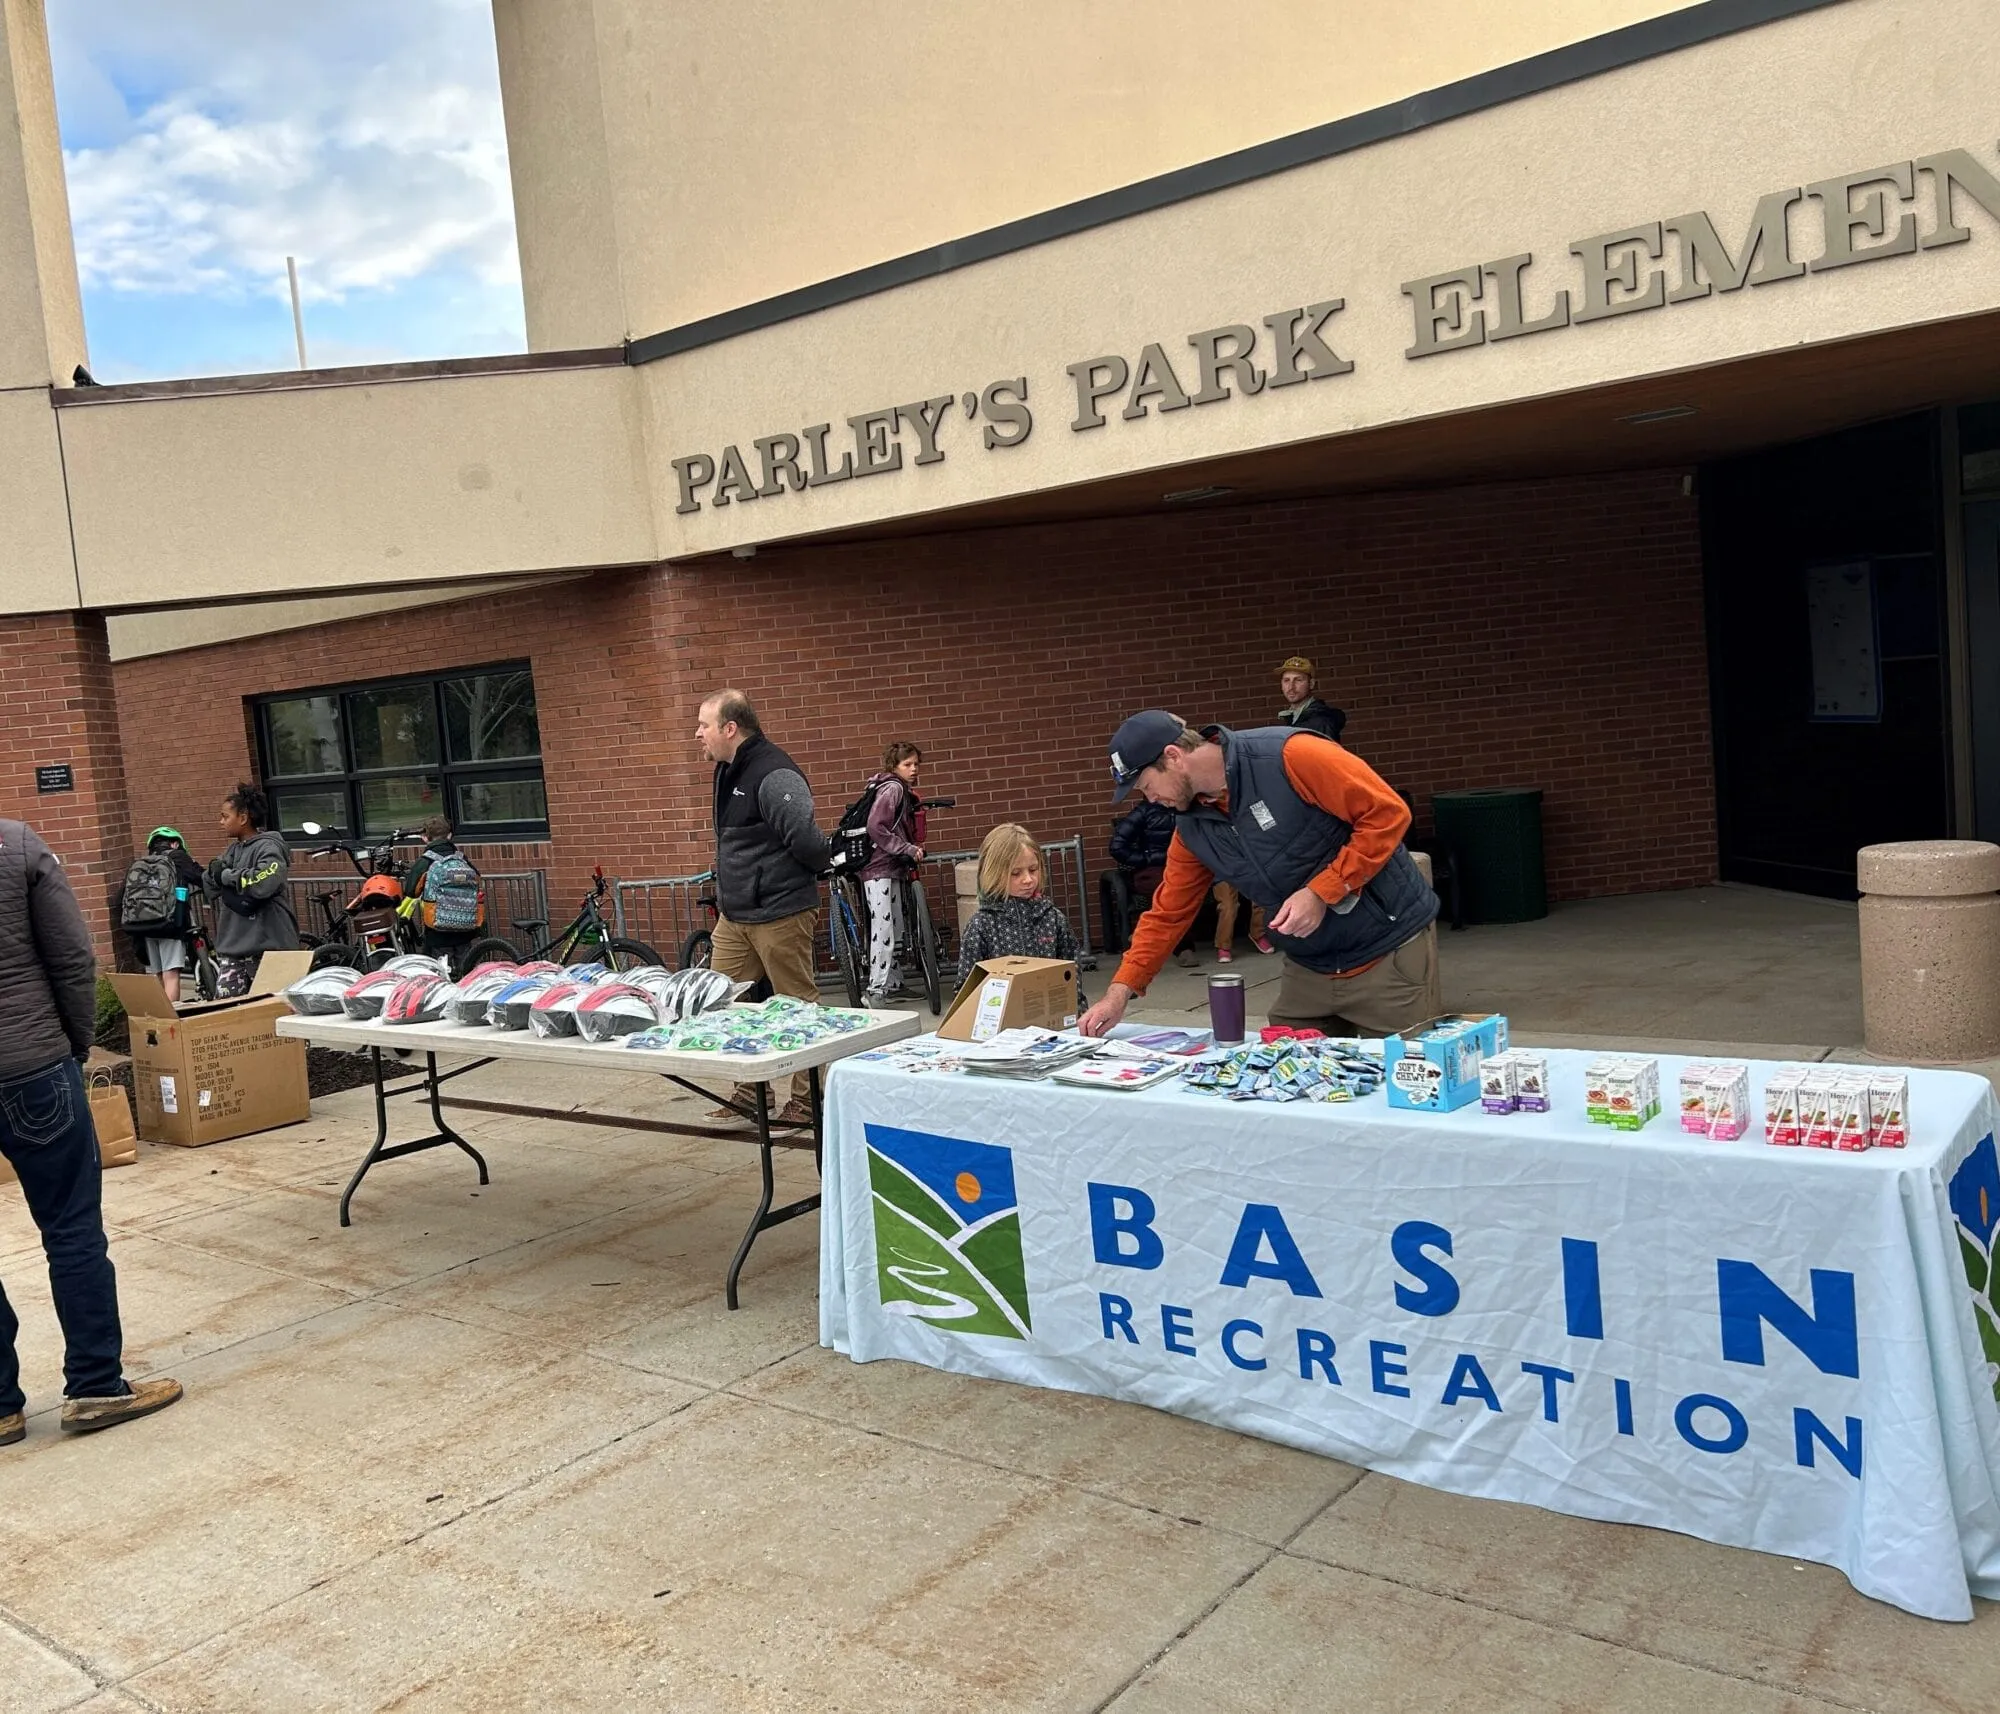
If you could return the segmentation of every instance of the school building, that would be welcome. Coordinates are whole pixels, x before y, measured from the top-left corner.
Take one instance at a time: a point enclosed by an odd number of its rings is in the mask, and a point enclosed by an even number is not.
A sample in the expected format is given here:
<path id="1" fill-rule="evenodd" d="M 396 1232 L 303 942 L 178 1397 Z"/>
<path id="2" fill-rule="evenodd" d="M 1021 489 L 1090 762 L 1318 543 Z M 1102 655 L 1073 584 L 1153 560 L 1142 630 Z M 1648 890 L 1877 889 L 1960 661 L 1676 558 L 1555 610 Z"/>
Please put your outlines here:
<path id="1" fill-rule="evenodd" d="M 1839 894 L 1869 841 L 2000 832 L 2000 18 L 1990 0 L 1438 0 L 1422 17 L 1353 0 L 945 7 L 494 0 L 530 343 L 523 356 L 94 387 L 72 384 L 86 353 L 40 7 L 0 4 L 0 809 L 50 836 L 98 920 L 146 828 L 173 822 L 208 856 L 219 797 L 240 777 L 263 781 L 291 831 L 308 818 L 353 837 L 449 813 L 482 867 L 545 869 L 559 911 L 597 863 L 626 878 L 689 873 L 709 861 L 708 771 L 691 738 L 700 695 L 740 684 L 812 778 L 828 823 L 893 738 L 924 746 L 929 787 L 958 797 L 932 843 L 971 844 L 998 818 L 1101 845 L 1109 829 L 1107 735 L 1146 704 L 1243 726 L 1276 711 L 1278 661 L 1309 654 L 1355 748 L 1416 801 L 1469 785 L 1539 786 L 1555 899 L 1739 880 Z"/>

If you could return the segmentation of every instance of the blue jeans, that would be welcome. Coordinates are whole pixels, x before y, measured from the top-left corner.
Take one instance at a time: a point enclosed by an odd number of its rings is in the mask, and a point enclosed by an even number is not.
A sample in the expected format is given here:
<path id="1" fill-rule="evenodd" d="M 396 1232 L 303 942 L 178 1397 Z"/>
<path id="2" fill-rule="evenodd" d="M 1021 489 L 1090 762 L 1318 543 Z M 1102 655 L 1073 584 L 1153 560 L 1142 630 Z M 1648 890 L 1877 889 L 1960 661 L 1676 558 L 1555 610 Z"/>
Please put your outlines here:
<path id="1" fill-rule="evenodd" d="M 65 1338 L 65 1397 L 114 1397 L 128 1390 L 121 1371 L 122 1339 L 115 1280 L 102 1219 L 100 1155 L 80 1069 L 75 1060 L 67 1060 L 0 1084 L 0 1152 L 13 1168 L 42 1237 L 54 1304 Z M 19 1321 L 0 1287 L 0 1417 L 24 1408 L 16 1346 Z"/>

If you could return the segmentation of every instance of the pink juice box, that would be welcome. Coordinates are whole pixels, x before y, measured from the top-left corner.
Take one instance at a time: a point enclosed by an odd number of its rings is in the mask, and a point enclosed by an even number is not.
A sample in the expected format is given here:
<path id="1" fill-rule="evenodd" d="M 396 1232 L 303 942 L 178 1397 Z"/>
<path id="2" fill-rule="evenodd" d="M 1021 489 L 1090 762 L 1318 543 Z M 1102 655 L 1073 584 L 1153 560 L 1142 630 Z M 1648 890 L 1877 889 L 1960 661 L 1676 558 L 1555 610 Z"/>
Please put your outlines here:
<path id="1" fill-rule="evenodd" d="M 1682 1067 L 1679 1079 L 1679 1125 L 1683 1131 L 1699 1134 L 1709 1134 L 1711 1127 L 1707 1102 L 1708 1086 L 1716 1068 L 1702 1062 L 1691 1062 Z"/>
<path id="2" fill-rule="evenodd" d="M 1772 1145 L 1799 1146 L 1803 1140 L 1801 1117 L 1801 1087 L 1805 1074 L 1801 1066 L 1781 1065 L 1772 1072 L 1765 1089 L 1766 1141 Z"/>
<path id="3" fill-rule="evenodd" d="M 1908 1078 L 1906 1074 L 1876 1072 L 1868 1080 L 1870 1104 L 1870 1129 L 1872 1146 L 1898 1148 L 1907 1146 Z"/>
<path id="4" fill-rule="evenodd" d="M 1870 1113 L 1870 1083 L 1866 1076 L 1842 1075 L 1835 1078 L 1830 1102 L 1833 1148 L 1846 1152 L 1859 1152 L 1872 1147 Z"/>
<path id="5" fill-rule="evenodd" d="M 1748 1066 L 1735 1064 L 1710 1066 L 1703 1096 L 1709 1137 L 1720 1140 L 1732 1140 L 1742 1137 L 1748 1127 L 1750 1106 Z"/>
<path id="6" fill-rule="evenodd" d="M 1801 1140 L 1804 1146 L 1831 1149 L 1834 1145 L 1838 1117 L 1836 1105 L 1836 1084 L 1833 1076 L 1823 1072 L 1809 1072 L 1800 1082 L 1798 1106 Z"/>

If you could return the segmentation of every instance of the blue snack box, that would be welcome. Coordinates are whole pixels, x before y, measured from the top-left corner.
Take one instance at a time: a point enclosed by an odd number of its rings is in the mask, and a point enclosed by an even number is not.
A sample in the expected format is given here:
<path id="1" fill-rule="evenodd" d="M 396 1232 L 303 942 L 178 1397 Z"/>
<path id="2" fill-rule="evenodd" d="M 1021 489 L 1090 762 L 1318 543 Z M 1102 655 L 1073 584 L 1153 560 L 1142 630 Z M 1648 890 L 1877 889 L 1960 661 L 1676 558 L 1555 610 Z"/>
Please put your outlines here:
<path id="1" fill-rule="evenodd" d="M 1386 1090 L 1390 1107 L 1439 1112 L 1456 1110 L 1480 1098 L 1482 1060 L 1506 1050 L 1509 1038 L 1505 1017 L 1495 1014 L 1486 1016 L 1450 1015 L 1436 1019 L 1406 1036 L 1390 1036 L 1385 1040 Z"/>

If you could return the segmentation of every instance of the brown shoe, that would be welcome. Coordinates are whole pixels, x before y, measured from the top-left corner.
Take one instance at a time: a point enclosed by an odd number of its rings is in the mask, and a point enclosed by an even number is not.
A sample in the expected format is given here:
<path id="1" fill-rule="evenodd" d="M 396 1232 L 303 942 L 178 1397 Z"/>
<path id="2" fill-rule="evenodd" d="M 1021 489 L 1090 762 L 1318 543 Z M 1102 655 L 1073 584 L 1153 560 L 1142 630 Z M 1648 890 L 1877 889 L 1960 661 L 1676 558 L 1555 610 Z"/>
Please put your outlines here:
<path id="1" fill-rule="evenodd" d="M 781 1111 L 775 1116 L 774 1124 L 810 1127 L 813 1123 L 813 1115 L 810 1102 L 806 1098 L 795 1096 L 789 1100 Z"/>
<path id="2" fill-rule="evenodd" d="M 81 1434 L 97 1432 L 159 1411 L 178 1401 L 184 1393 L 181 1384 L 173 1379 L 161 1378 L 137 1383 L 128 1394 L 118 1396 L 73 1398 L 65 1401 L 60 1426 L 63 1434 Z"/>
<path id="3" fill-rule="evenodd" d="M 9 1415 L 0 1416 L 0 1446 L 12 1445 L 26 1438 L 25 1413 L 17 1411 Z"/>

